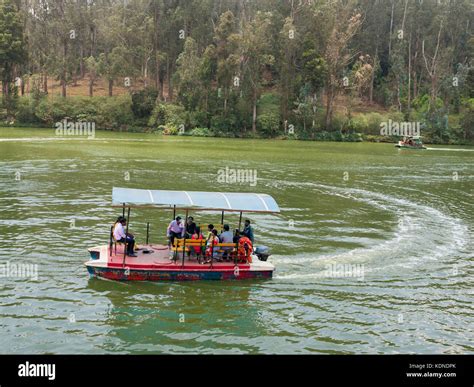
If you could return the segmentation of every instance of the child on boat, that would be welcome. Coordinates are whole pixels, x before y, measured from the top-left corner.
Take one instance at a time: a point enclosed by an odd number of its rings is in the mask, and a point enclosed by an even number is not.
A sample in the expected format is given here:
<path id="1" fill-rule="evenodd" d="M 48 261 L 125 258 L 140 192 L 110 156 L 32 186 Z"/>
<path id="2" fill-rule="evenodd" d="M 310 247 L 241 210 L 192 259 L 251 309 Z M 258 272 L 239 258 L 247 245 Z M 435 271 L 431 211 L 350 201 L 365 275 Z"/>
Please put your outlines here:
<path id="1" fill-rule="evenodd" d="M 192 236 L 191 239 L 201 241 L 203 240 L 203 237 L 199 227 L 196 227 Z M 201 246 L 193 246 L 191 250 L 191 254 L 199 257 L 201 254 Z"/>
<path id="2" fill-rule="evenodd" d="M 212 258 L 217 258 L 218 254 L 218 249 L 215 245 L 219 244 L 219 239 L 217 235 L 217 231 L 216 229 L 212 229 L 206 243 L 206 254 L 207 260 L 202 263 L 207 263 L 211 262 Z"/>

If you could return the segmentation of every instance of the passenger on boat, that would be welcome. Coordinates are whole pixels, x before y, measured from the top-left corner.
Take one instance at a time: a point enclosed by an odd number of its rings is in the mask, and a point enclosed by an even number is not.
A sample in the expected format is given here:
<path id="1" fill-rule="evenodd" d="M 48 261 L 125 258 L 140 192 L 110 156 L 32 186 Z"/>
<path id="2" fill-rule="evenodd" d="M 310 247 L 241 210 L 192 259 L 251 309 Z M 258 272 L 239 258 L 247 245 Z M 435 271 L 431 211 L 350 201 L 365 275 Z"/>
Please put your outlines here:
<path id="1" fill-rule="evenodd" d="M 196 227 L 192 236 L 191 239 L 196 240 L 202 240 L 203 238 L 202 234 L 199 227 Z M 195 246 L 191 249 L 193 250 L 195 255 L 200 255 L 201 253 L 201 247 L 199 246 Z"/>
<path id="2" fill-rule="evenodd" d="M 220 243 L 233 243 L 233 236 L 228 224 L 223 225 L 224 231 L 219 235 L 219 239 Z M 222 247 L 223 252 L 224 250 L 223 257 L 226 259 L 229 253 L 229 252 L 233 250 L 233 247 Z"/>
<path id="3" fill-rule="evenodd" d="M 239 229 L 235 229 L 233 239 L 233 243 L 237 244 L 241 236 L 240 233 Z"/>
<path id="4" fill-rule="evenodd" d="M 127 221 L 125 217 L 119 217 L 115 225 L 113 233 L 114 238 L 116 242 L 123 243 L 127 245 L 127 255 L 131 257 L 137 257 L 134 252 L 134 248 L 135 242 L 133 234 L 125 232 L 126 222 Z"/>
<path id="5" fill-rule="evenodd" d="M 211 256 L 216 259 L 218 256 L 218 249 L 215 245 L 219 244 L 219 239 L 217 235 L 217 230 L 213 229 L 210 234 L 209 238 L 207 239 L 206 246 L 206 254 L 207 260 L 203 263 L 209 263 L 211 260 Z"/>
<path id="6" fill-rule="evenodd" d="M 192 216 L 189 216 L 186 221 L 186 226 L 185 237 L 187 238 L 191 238 L 193 234 L 194 234 L 197 227 L 197 226 Z"/>
<path id="7" fill-rule="evenodd" d="M 207 242 L 212 235 L 214 229 L 214 225 L 213 224 L 209 224 L 208 227 L 208 233 L 206 237 L 206 240 Z M 217 233 L 217 230 L 216 231 Z"/>
<path id="8" fill-rule="evenodd" d="M 254 243 L 254 238 L 253 229 L 250 225 L 250 220 L 246 219 L 248 220 L 245 220 L 245 226 L 243 232 L 242 230 L 242 235 L 250 239 L 251 242 Z"/>
<path id="9" fill-rule="evenodd" d="M 251 255 L 253 251 L 253 246 L 251 240 L 247 237 L 245 236 L 241 236 L 238 242 L 238 257 L 240 262 L 243 262 L 252 263 L 252 260 Z"/>
<path id="10" fill-rule="evenodd" d="M 177 238 L 182 238 L 183 236 L 184 231 L 184 227 L 181 221 L 181 217 L 177 215 L 176 219 L 171 222 L 170 223 L 167 229 L 167 237 L 169 238 L 169 242 L 172 246 L 174 243 L 174 239 Z"/>

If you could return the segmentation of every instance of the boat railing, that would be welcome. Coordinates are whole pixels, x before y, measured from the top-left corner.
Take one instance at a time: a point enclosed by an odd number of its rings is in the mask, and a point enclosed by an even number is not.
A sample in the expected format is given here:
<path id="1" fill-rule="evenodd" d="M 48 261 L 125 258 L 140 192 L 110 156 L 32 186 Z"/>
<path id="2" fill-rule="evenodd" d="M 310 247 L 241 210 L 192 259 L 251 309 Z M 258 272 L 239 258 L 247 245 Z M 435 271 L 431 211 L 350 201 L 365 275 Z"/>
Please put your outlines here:
<path id="1" fill-rule="evenodd" d="M 201 255 L 206 254 L 207 240 L 205 239 L 197 239 L 175 238 L 172 248 L 173 252 L 177 258 L 178 254 L 182 252 L 182 261 L 184 266 L 185 254 L 190 253 L 192 248 L 199 248 L 199 254 Z M 237 264 L 238 260 L 238 242 L 234 243 L 220 243 L 212 244 L 210 254 L 211 264 L 211 268 L 213 265 L 214 251 L 223 252 L 226 250 L 223 248 L 233 248 L 230 252 L 234 257 L 234 263 Z"/>

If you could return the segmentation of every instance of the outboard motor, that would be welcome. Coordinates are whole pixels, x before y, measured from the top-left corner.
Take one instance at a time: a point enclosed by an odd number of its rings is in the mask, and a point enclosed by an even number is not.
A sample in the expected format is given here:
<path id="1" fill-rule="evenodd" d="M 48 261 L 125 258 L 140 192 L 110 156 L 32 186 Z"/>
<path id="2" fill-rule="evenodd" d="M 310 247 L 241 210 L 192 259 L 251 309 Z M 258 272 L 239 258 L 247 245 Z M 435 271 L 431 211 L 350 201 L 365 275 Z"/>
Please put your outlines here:
<path id="1" fill-rule="evenodd" d="M 270 252 L 270 248 L 266 246 L 257 246 L 254 252 L 256 256 L 257 254 L 258 259 L 262 261 L 267 261 L 268 257 L 271 255 Z"/>

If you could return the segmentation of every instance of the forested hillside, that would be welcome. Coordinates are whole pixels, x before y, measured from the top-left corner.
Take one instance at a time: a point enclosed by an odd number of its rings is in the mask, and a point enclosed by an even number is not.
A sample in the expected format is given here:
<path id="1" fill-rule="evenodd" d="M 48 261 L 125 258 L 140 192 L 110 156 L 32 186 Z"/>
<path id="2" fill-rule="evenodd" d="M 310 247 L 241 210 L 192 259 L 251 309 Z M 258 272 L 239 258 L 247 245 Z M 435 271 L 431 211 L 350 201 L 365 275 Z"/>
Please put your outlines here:
<path id="1" fill-rule="evenodd" d="M 51 125 L 63 119 L 91 121 L 103 129 L 158 131 L 162 133 L 228 136 L 291 137 L 303 139 L 357 140 L 379 135 L 382 122 L 421 122 L 422 133 L 429 141 L 443 143 L 466 143 L 474 140 L 474 69 L 473 4 L 471 0 L 0 0 L 0 71 L 2 86 L 0 121 L 10 124 Z"/>

